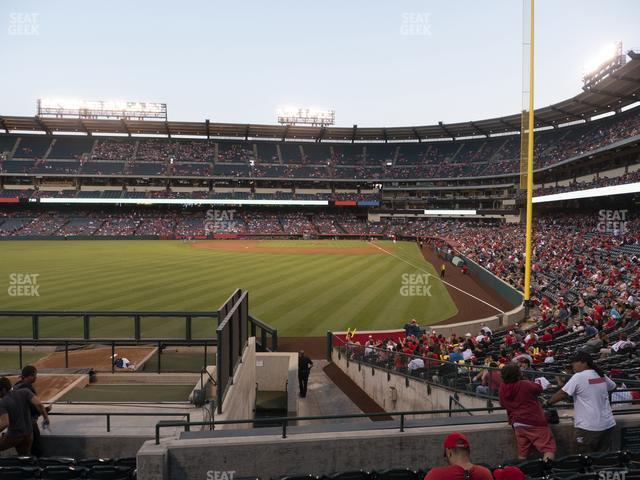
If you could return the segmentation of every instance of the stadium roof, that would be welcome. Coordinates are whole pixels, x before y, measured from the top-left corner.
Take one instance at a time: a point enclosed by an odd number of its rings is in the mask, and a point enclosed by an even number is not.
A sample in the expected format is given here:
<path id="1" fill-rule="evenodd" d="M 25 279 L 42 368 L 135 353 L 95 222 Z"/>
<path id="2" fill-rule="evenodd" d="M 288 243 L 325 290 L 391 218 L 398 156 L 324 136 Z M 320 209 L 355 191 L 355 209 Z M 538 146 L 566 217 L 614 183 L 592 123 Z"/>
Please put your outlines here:
<path id="1" fill-rule="evenodd" d="M 119 134 L 247 138 L 271 140 L 360 141 L 414 141 L 491 135 L 518 132 L 520 128 L 520 113 L 509 116 L 475 121 L 423 126 L 393 127 L 325 127 L 218 123 L 207 121 L 201 122 L 71 119 L 18 116 L 0 116 L 0 127 L 6 131 L 22 131 L 56 133 Z M 571 122 L 584 121 L 592 117 L 617 110 L 640 101 L 640 58 L 633 56 L 626 64 L 595 86 L 567 100 L 536 110 L 535 115 L 536 128 L 553 127 Z"/>

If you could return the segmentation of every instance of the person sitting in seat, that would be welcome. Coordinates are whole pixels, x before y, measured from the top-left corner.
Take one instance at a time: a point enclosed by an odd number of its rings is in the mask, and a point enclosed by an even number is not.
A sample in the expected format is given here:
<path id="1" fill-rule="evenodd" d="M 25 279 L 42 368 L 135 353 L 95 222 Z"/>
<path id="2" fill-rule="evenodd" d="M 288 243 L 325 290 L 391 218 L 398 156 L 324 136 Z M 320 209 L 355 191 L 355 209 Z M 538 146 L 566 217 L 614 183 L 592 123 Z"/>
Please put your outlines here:
<path id="1" fill-rule="evenodd" d="M 461 433 L 454 432 L 450 434 L 445 438 L 444 445 L 444 456 L 448 464 L 447 466 L 432 468 L 423 480 L 494 480 L 490 470 L 485 467 L 471 463 L 470 458 L 470 445 L 468 439 Z"/>

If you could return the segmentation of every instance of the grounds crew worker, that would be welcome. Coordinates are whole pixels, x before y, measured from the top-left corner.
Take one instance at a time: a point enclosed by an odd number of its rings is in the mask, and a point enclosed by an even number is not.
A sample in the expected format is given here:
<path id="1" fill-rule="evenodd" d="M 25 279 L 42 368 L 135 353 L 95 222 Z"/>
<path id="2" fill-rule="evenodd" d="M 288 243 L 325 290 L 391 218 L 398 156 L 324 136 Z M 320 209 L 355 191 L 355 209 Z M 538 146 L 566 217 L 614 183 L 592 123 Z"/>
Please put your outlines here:
<path id="1" fill-rule="evenodd" d="M 308 381 L 309 376 L 311 367 L 313 367 L 313 363 L 309 357 L 305 356 L 304 351 L 300 351 L 298 361 L 298 374 L 300 394 L 302 398 L 306 397 Z"/>

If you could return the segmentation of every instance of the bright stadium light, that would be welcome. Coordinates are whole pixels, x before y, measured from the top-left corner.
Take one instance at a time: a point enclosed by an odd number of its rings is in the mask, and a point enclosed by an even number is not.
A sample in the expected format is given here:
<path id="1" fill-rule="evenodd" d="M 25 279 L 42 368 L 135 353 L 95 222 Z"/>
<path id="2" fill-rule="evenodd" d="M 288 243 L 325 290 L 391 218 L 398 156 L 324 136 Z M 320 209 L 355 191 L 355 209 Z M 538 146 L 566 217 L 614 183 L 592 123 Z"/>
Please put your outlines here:
<path id="1" fill-rule="evenodd" d="M 290 125 L 302 124 L 316 126 L 324 126 L 333 125 L 335 122 L 335 111 L 331 110 L 312 108 L 288 107 L 282 107 L 277 110 L 277 120 L 279 124 Z"/>
<path id="2" fill-rule="evenodd" d="M 42 98 L 37 101 L 37 115 L 41 117 L 68 118 L 99 119 L 111 118 L 141 120 L 167 120 L 167 107 L 165 103 L 142 102 L 121 100 L 91 101 L 74 99 Z"/>
<path id="3" fill-rule="evenodd" d="M 607 63 L 615 57 L 618 50 L 618 43 L 612 43 L 603 47 L 597 54 L 592 57 L 588 59 L 584 66 L 583 72 L 586 74 L 592 73 L 598 69 L 603 64 Z"/>
<path id="4" fill-rule="evenodd" d="M 616 42 L 607 45 L 595 55 L 587 61 L 584 67 L 583 84 L 583 89 L 585 91 L 594 86 L 606 78 L 612 73 L 626 64 L 626 56 L 623 52 L 622 42 Z"/>

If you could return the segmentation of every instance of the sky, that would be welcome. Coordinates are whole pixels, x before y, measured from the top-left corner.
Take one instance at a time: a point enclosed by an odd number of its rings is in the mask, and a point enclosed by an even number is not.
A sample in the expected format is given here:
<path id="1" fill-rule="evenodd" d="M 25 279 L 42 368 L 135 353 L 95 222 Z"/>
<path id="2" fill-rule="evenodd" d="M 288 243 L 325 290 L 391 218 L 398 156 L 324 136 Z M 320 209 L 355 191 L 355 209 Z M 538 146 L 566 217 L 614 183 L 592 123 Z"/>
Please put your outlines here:
<path id="1" fill-rule="evenodd" d="M 519 113 L 522 103 L 522 0 L 208 0 L 108 0 L 0 0 L 0 56 L 3 68 L 0 83 L 0 115 L 35 115 L 37 98 L 48 97 L 93 100 L 129 100 L 167 103 L 169 120 L 274 124 L 278 108 L 289 106 L 335 109 L 337 126 L 373 126 L 384 127 L 459 122 Z M 585 66 L 608 44 L 621 40 L 626 48 L 640 49 L 640 0 L 536 0 L 536 107 L 545 106 L 579 94 Z"/>

